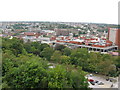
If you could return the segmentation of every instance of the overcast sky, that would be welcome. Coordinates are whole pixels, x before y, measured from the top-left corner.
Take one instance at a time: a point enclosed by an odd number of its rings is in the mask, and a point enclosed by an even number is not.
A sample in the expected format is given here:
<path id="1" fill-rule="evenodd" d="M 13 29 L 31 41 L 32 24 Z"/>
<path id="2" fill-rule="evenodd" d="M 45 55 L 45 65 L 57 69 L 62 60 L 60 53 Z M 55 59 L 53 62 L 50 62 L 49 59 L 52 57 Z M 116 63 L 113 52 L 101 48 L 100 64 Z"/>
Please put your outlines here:
<path id="1" fill-rule="evenodd" d="M 120 0 L 0 0 L 0 21 L 53 21 L 78 22 L 85 22 L 102 23 L 117 24 L 118 22 L 118 1 Z"/>

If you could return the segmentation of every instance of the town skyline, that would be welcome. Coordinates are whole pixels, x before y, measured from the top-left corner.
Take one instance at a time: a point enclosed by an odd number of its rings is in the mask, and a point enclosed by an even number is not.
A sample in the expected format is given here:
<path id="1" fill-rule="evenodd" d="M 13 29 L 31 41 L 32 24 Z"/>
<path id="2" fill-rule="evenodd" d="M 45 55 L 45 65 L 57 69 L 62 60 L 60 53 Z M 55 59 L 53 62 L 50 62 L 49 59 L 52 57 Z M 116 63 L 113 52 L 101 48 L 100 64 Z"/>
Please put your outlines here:
<path id="1" fill-rule="evenodd" d="M 76 73 L 72 76 L 78 75 L 78 76 L 75 82 L 79 84 L 75 87 L 81 88 L 85 88 L 77 81 L 82 79 L 87 82 L 83 82 L 86 88 L 118 88 L 118 76 L 120 73 L 120 63 L 119 51 L 120 45 L 119 34 L 120 34 L 119 30 L 118 25 L 98 24 L 93 24 L 89 23 L 89 24 L 84 23 L 58 22 L 1 22 L 0 25 L 0 37 L 2 40 L 2 44 L 1 48 L 3 51 L 3 75 L 5 76 L 4 83 L 7 82 L 4 86 L 3 84 L 3 88 L 7 88 L 5 85 L 7 84 L 11 87 L 19 88 L 18 87 L 18 86 L 24 88 L 28 87 L 31 88 L 32 83 L 37 82 L 31 79 L 34 75 L 35 79 L 36 79 L 35 73 L 33 72 L 34 70 L 31 66 L 35 68 L 37 63 L 39 65 L 36 70 L 38 70 L 35 72 L 39 75 L 41 68 L 40 69 L 38 68 L 45 64 L 45 69 L 48 76 L 52 74 L 48 72 L 55 69 L 59 71 L 59 65 L 60 65 L 66 68 L 65 70 L 69 70 L 69 67 L 73 68 L 72 71 L 74 70 L 78 72 L 81 68 L 80 75 L 78 74 L 80 73 Z M 52 77 L 47 77 L 47 79 L 46 86 L 43 86 L 43 88 L 50 87 L 53 88 L 53 86 L 58 88 L 58 86 L 62 84 L 61 88 L 68 87 L 68 86 L 64 86 L 64 82 L 61 82 L 60 79 L 55 78 L 55 79 L 56 80 L 52 82 L 60 82 L 60 84 L 54 85 L 51 87 L 49 83 L 50 82 Z M 28 75 L 29 77 L 30 78 L 32 82 L 27 81 L 24 85 L 21 85 L 20 78 L 25 78 L 21 80 L 23 81 L 28 80 Z M 18 68 L 16 69 L 17 71 L 12 70 L 13 72 L 11 75 L 11 72 L 7 67 Z M 20 72 L 21 74 L 21 70 L 26 73 L 27 74 L 20 75 L 16 75 L 16 72 Z M 35 87 L 42 88 L 40 87 L 42 86 L 37 84 L 36 84 L 32 87 L 35 88 Z M 11 76 L 12 75 L 14 75 L 13 79 L 8 79 L 7 75 Z M 70 78 L 66 76 L 62 78 L 62 80 L 67 81 L 66 78 Z M 29 67 L 31 68 L 32 74 L 28 73 L 31 70 L 27 69 Z M 56 76 L 56 71 L 53 71 L 52 76 L 53 76 L 54 73 Z M 21 68 L 21 66 L 24 66 L 25 64 L 25 69 Z M 65 71 L 64 74 L 68 75 L 67 71 Z M 11 58 L 9 62 L 8 60 L 8 56 L 10 56 L 9 58 Z M 16 67 L 16 61 L 18 63 L 18 67 Z M 74 82 L 75 78 L 70 79 L 74 79 L 70 81 Z M 43 71 L 42 73 L 42 77 L 44 77 Z M 81 77 L 81 73 L 85 74 Z M 10 65 L 11 63 L 15 65 L 14 66 Z M 39 81 L 41 80 L 41 76 L 38 80 Z M 17 83 L 14 82 L 14 80 L 17 80 Z M 58 77 L 62 75 L 61 74 L 59 75 L 58 73 Z M 43 63 L 39 61 L 44 61 L 44 63 Z M 27 72 L 25 71 L 23 70 L 27 70 L 29 71 Z M 24 77 L 24 75 L 27 75 L 27 77 Z M 21 77 L 18 79 L 15 77 Z M 75 88 L 70 86 L 69 86 L 70 88 Z M 45 83 L 41 81 L 40 83 Z M 14 84 L 16 86 L 11 86 Z M 76 68 L 76 67 L 80 67 L 80 68 Z M 60 70 L 63 71 L 64 69 Z M 5 71 L 6 69 L 7 73 Z M 27 68 L 26 67 L 28 64 Z M 27 85 L 29 84 L 30 86 Z"/>

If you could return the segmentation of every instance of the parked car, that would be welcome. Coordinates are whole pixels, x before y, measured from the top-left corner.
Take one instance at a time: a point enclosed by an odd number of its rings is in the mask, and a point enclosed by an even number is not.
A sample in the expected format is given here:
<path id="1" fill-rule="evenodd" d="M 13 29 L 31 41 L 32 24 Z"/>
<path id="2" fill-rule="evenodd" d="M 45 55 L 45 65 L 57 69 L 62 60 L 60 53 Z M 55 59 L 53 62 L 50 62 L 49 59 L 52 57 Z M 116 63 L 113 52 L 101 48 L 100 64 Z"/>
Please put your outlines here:
<path id="1" fill-rule="evenodd" d="M 98 82 L 98 85 L 104 85 L 104 83 L 102 82 Z"/>
<path id="2" fill-rule="evenodd" d="M 110 81 L 111 82 L 112 82 L 111 78 Z"/>
<path id="3" fill-rule="evenodd" d="M 94 80 L 93 82 L 89 82 L 93 85 L 95 85 L 95 84 Z"/>
<path id="4" fill-rule="evenodd" d="M 96 83 L 100 82 L 96 80 L 95 83 Z"/>
<path id="5" fill-rule="evenodd" d="M 109 81 L 109 78 L 107 78 L 106 81 Z"/>
<path id="6" fill-rule="evenodd" d="M 89 82 L 94 82 L 94 80 L 92 79 L 88 79 Z"/>
<path id="7" fill-rule="evenodd" d="M 88 75 L 91 77 L 94 75 L 92 74 Z"/>
<path id="8" fill-rule="evenodd" d="M 107 78 L 106 81 L 108 81 L 112 82 L 113 80 L 109 78 Z"/>

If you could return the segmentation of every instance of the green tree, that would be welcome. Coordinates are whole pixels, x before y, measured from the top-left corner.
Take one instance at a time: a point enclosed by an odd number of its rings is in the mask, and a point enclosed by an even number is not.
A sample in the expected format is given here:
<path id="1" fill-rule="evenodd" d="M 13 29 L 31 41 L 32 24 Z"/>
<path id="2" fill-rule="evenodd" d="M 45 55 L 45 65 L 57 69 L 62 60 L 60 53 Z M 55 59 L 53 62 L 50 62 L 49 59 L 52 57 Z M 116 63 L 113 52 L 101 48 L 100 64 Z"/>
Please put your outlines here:
<path id="1" fill-rule="evenodd" d="M 62 54 L 61 53 L 60 51 L 55 51 L 51 57 L 51 59 L 52 61 L 60 63 Z"/>
<path id="2" fill-rule="evenodd" d="M 43 51 L 44 48 L 49 47 L 51 47 L 47 44 L 44 43 L 40 45 L 39 50 L 39 51 Z"/>
<path id="3" fill-rule="evenodd" d="M 66 49 L 66 46 L 62 45 L 56 44 L 55 49 L 56 50 L 62 51 L 65 47 Z"/>
<path id="4" fill-rule="evenodd" d="M 72 87 L 76 89 L 87 89 L 87 90 L 89 89 L 85 87 L 88 87 L 88 82 L 86 78 L 85 80 L 85 76 L 84 78 L 85 74 L 81 69 L 81 67 L 77 67 L 78 71 L 74 70 L 72 70 L 70 74 L 70 78 L 72 79 L 72 81 L 70 80 L 71 84 L 72 82 Z"/>
<path id="5" fill-rule="evenodd" d="M 120 68 L 120 56 L 118 56 L 116 60 L 116 64 L 117 68 Z"/>
<path id="6" fill-rule="evenodd" d="M 25 61 L 27 62 L 23 64 L 18 67 L 14 67 L 9 70 L 6 74 L 3 79 L 3 81 L 7 82 L 8 86 L 10 86 L 10 88 L 38 88 L 43 87 L 40 85 L 43 85 L 41 81 L 44 77 L 47 77 L 47 71 L 46 73 L 47 63 L 44 62 L 46 61 L 39 60 L 34 57 L 32 57 L 32 60 Z"/>
<path id="7" fill-rule="evenodd" d="M 12 68 L 14 67 L 14 62 L 13 64 L 12 59 L 16 58 L 15 57 L 15 55 L 11 53 L 13 52 L 9 50 L 5 50 L 5 51 L 2 55 L 2 75 L 4 76 L 6 73 L 7 72 Z"/>
<path id="8" fill-rule="evenodd" d="M 87 71 L 91 72 L 95 73 L 93 72 L 98 72 L 98 68 L 97 68 L 100 62 L 101 60 L 102 62 L 102 59 L 100 53 L 90 52 L 89 55 L 88 61 L 88 65 L 86 67 Z M 93 57 L 94 57 L 94 58 L 93 59 Z"/>
<path id="9" fill-rule="evenodd" d="M 71 49 L 66 47 L 66 49 L 65 47 L 62 51 L 64 55 L 70 56 L 71 54 L 72 49 L 71 51 Z"/>
<path id="10" fill-rule="evenodd" d="M 116 69 L 116 67 L 111 63 L 113 62 L 109 61 L 105 60 L 107 61 L 101 61 L 98 66 L 99 73 L 105 75 L 109 75 L 111 73 L 115 73 Z"/>
<path id="11" fill-rule="evenodd" d="M 73 50 L 70 57 L 71 57 L 71 63 L 77 65 L 81 65 L 79 66 L 83 67 L 84 70 L 88 64 L 89 53 L 88 53 L 87 49 L 83 48 L 80 48 L 78 49 Z"/>
<path id="12" fill-rule="evenodd" d="M 51 88 L 72 88 L 77 89 L 77 88 L 81 89 L 79 88 L 88 89 L 88 83 L 84 76 L 86 74 L 80 69 L 82 68 L 77 68 L 78 70 L 79 71 L 75 70 L 77 71 L 73 70 L 73 69 L 68 71 L 65 66 L 61 66 L 59 65 L 55 68 L 54 68 L 47 73 L 49 73 L 48 82 L 48 87 Z"/>
<path id="13" fill-rule="evenodd" d="M 16 55 L 21 54 L 22 53 L 23 45 L 20 43 L 13 43 L 10 47 L 12 50 L 15 56 Z"/>
<path id="14" fill-rule="evenodd" d="M 50 59 L 54 52 L 53 48 L 49 47 L 45 48 L 44 49 L 41 53 L 41 57 L 42 56 L 48 60 L 50 60 Z"/>
<path id="15" fill-rule="evenodd" d="M 25 50 L 29 53 L 32 53 L 31 46 L 31 44 L 29 43 L 25 43 L 24 46 Z"/>
<path id="16" fill-rule="evenodd" d="M 88 86 L 88 85 L 87 81 L 84 76 L 85 76 L 84 70 L 83 72 L 80 66 L 80 68 L 73 67 L 70 65 L 69 65 L 71 58 L 70 60 L 70 56 L 62 55 L 62 52 L 56 50 L 55 53 L 53 49 L 48 46 L 50 45 L 35 43 L 31 43 L 31 42 L 23 44 L 23 42 L 18 39 L 15 38 L 10 40 L 8 39 L 4 39 L 4 43 L 7 43 L 7 45 L 3 44 L 5 45 L 1 48 L 4 48 L 3 52 L 3 56 L 2 75 L 3 84 L 3 88 L 13 88 L 17 89 L 30 88 L 86 88 L 87 90 Z M 68 65 L 65 66 L 64 64 L 63 65 L 59 65 L 54 68 L 49 68 L 48 62 L 42 58 L 38 57 L 35 53 L 38 48 L 38 51 L 43 52 L 40 54 L 44 56 L 43 57 L 50 59 L 60 64 L 60 63 L 64 63 Z M 20 51 L 20 53 L 17 52 Z M 16 51 L 17 53 L 17 54 L 15 53 Z M 14 44 L 16 43 L 17 45 Z M 73 51 L 75 52 L 74 49 Z M 18 48 L 17 46 L 18 44 Z M 21 51 L 20 49 L 21 47 Z M 72 55 L 74 55 L 73 53 Z M 48 56 L 50 57 L 47 57 Z"/>
<path id="17" fill-rule="evenodd" d="M 61 61 L 59 62 L 65 64 L 70 64 L 70 57 L 68 56 L 62 55 L 60 58 Z"/>
<path id="18" fill-rule="evenodd" d="M 44 48 L 51 47 L 47 44 L 41 44 L 37 42 L 33 42 L 31 43 L 26 43 L 25 42 L 24 47 L 28 53 L 32 53 L 36 55 L 39 55 L 39 57 Z"/>

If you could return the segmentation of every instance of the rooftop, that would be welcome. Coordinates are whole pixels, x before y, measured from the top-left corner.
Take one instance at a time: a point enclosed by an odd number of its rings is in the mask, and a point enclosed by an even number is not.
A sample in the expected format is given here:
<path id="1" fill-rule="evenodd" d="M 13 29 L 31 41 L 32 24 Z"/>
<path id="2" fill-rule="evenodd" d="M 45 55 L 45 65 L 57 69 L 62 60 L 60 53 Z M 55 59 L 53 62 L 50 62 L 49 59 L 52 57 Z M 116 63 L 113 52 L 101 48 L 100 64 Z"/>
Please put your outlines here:
<path id="1" fill-rule="evenodd" d="M 24 32 L 24 35 L 31 36 L 35 36 L 36 33 L 32 32 Z"/>

